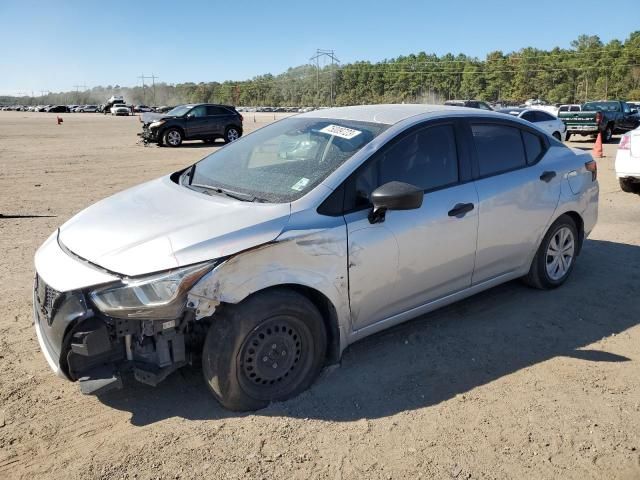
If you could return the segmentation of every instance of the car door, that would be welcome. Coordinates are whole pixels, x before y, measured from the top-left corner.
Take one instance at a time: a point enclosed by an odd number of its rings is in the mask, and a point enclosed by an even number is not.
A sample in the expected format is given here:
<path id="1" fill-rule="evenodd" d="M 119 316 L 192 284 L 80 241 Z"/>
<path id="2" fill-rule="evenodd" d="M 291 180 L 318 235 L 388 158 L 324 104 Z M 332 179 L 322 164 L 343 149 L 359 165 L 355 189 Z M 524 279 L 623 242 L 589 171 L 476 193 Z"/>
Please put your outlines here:
<path id="1" fill-rule="evenodd" d="M 561 180 L 560 170 L 547 155 L 548 139 L 535 130 L 515 123 L 490 119 L 477 119 L 469 122 L 473 150 L 475 183 L 479 199 L 479 220 L 476 259 L 472 282 L 475 285 L 504 275 L 527 270 L 532 257 L 559 201 Z"/>
<path id="2" fill-rule="evenodd" d="M 187 113 L 186 118 L 185 127 L 186 137 L 190 139 L 195 138 L 202 138 L 206 136 L 207 128 L 207 114 L 205 105 L 197 105 Z"/>
<path id="3" fill-rule="evenodd" d="M 620 128 L 623 130 L 631 130 L 635 128 L 638 124 L 637 119 L 638 118 L 631 113 L 631 107 L 626 102 L 622 102 L 622 118 L 620 124 Z"/>
<path id="4" fill-rule="evenodd" d="M 358 330 L 470 286 L 475 254 L 478 219 L 476 206 L 478 198 L 474 185 L 470 180 L 470 164 L 465 149 L 461 148 L 455 123 L 442 123 L 418 127 L 400 136 L 385 146 L 350 177 L 345 184 L 345 206 L 349 212 L 345 214 L 348 236 L 350 305 L 352 314 L 352 329 Z M 387 211 L 383 222 L 371 223 L 368 217 L 371 211 L 370 196 L 375 188 L 390 181 L 400 181 L 418 186 L 425 191 L 423 203 L 419 209 L 402 211 Z"/>
<path id="5" fill-rule="evenodd" d="M 207 106 L 208 122 L 207 129 L 208 127 L 208 133 L 214 136 L 222 136 L 226 127 L 230 113 L 226 108 L 220 106 L 210 105 Z"/>
<path id="6" fill-rule="evenodd" d="M 547 112 L 539 111 L 534 112 L 535 116 L 534 122 L 537 126 L 542 128 L 551 135 L 555 132 L 561 133 L 562 129 L 557 123 L 557 119 Z"/>

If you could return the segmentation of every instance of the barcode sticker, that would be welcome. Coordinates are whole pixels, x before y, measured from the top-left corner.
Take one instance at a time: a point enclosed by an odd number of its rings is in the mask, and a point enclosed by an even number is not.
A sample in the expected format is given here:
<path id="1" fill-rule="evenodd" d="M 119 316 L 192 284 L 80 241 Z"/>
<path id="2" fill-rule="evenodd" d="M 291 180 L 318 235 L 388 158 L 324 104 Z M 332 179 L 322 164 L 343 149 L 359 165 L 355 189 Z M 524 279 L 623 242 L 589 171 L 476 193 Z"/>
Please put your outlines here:
<path id="1" fill-rule="evenodd" d="M 353 129 L 336 125 L 329 125 L 318 131 L 324 133 L 342 138 L 349 140 L 353 138 L 362 133 L 363 132 Z"/>

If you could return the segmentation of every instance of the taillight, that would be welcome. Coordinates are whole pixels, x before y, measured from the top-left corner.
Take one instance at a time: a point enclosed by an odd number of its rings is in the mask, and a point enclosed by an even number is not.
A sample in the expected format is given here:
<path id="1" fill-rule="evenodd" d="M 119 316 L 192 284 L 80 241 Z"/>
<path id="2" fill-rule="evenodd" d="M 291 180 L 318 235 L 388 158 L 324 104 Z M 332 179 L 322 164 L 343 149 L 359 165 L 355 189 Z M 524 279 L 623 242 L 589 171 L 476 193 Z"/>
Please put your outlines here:
<path id="1" fill-rule="evenodd" d="M 592 181 L 595 181 L 597 178 L 597 164 L 595 160 L 591 160 L 591 161 L 585 163 L 585 166 L 586 170 L 592 173 Z"/>
<path id="2" fill-rule="evenodd" d="M 242 114 L 238 113 L 239 116 L 242 123 L 244 120 L 244 119 Z"/>
<path id="3" fill-rule="evenodd" d="M 601 123 L 602 119 L 602 114 L 601 112 L 597 112 L 595 118 L 596 123 L 599 125 Z"/>
<path id="4" fill-rule="evenodd" d="M 618 150 L 630 150 L 630 135 L 627 134 L 622 136 L 618 146 Z"/>

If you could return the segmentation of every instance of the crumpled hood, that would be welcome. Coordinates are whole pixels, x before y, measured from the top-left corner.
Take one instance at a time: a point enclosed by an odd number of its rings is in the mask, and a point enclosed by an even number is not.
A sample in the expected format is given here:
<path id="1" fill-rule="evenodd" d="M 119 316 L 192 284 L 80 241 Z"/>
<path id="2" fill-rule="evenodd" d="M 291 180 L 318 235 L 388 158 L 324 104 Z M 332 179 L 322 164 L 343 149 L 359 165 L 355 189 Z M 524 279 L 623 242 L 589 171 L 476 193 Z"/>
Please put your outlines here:
<path id="1" fill-rule="evenodd" d="M 94 204 L 73 217 L 60 228 L 59 242 L 74 254 L 113 272 L 129 276 L 141 275 L 226 256 L 274 240 L 280 234 L 287 223 L 290 215 L 290 205 L 244 202 L 218 195 L 209 196 L 176 184 L 168 177 L 163 177 L 126 190 Z"/>

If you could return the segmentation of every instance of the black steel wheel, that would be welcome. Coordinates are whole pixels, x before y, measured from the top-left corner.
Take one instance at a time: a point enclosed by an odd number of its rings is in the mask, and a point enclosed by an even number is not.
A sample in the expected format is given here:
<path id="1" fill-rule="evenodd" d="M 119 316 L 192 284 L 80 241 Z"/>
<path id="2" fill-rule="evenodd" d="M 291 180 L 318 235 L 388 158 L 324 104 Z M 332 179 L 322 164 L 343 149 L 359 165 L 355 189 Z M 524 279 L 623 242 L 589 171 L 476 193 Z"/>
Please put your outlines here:
<path id="1" fill-rule="evenodd" d="M 317 376 L 324 363 L 327 346 L 327 338 L 322 316 L 310 300 L 297 292 L 286 289 L 271 289 L 252 295 L 237 305 L 226 305 L 214 314 L 204 344 L 202 356 L 204 376 L 214 396 L 224 407 L 238 411 L 255 410 L 265 407 L 272 401 L 281 401 L 295 396 L 308 388 Z"/>

